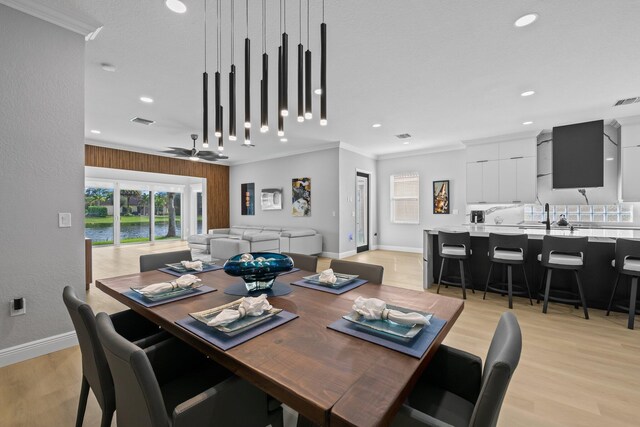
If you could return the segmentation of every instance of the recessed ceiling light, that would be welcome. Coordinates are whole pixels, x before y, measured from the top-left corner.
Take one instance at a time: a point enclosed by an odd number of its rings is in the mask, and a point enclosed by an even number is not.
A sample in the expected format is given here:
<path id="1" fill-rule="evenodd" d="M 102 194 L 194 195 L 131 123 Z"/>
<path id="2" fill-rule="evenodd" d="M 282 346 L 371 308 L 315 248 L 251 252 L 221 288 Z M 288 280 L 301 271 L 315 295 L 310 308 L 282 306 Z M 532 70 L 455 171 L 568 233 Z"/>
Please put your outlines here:
<path id="1" fill-rule="evenodd" d="M 380 123 L 376 123 L 371 126 L 374 128 L 378 128 L 382 126 Z"/>
<path id="2" fill-rule="evenodd" d="M 606 158 L 606 161 L 612 161 L 615 159 L 613 157 L 610 157 Z"/>
<path id="3" fill-rule="evenodd" d="M 534 123 L 531 121 L 526 121 L 521 124 L 526 125 L 530 125 Z"/>
<path id="4" fill-rule="evenodd" d="M 527 97 L 535 94 L 535 91 L 531 90 L 523 92 L 521 94 L 522 97 Z"/>
<path id="5" fill-rule="evenodd" d="M 317 89 L 315 89 L 314 92 L 316 95 L 321 95 L 322 93 L 322 89 L 320 88 Z"/>
<path id="6" fill-rule="evenodd" d="M 403 142 L 403 145 L 409 145 L 410 143 L 410 141 L 407 141 Z"/>
<path id="7" fill-rule="evenodd" d="M 178 0 L 165 0 L 165 5 L 172 11 L 176 13 L 185 13 L 187 9 L 186 6 L 182 1 Z"/>
<path id="8" fill-rule="evenodd" d="M 145 103 L 152 103 L 155 101 L 152 98 L 143 96 L 139 98 L 140 100 L 141 101 Z"/>
<path id="9" fill-rule="evenodd" d="M 288 139 L 286 138 L 281 138 L 280 141 L 283 142 L 288 142 Z"/>
<path id="10" fill-rule="evenodd" d="M 90 132 L 94 134 L 101 134 L 101 131 L 99 130 L 91 130 Z"/>
<path id="11" fill-rule="evenodd" d="M 524 27 L 529 25 L 533 23 L 537 20 L 538 16 L 539 15 L 535 13 L 531 13 L 522 16 L 515 21 L 514 24 L 517 27 Z"/>
<path id="12" fill-rule="evenodd" d="M 107 63 L 101 63 L 100 65 L 103 70 L 109 72 L 114 72 L 116 71 L 116 67 L 114 65 Z"/>

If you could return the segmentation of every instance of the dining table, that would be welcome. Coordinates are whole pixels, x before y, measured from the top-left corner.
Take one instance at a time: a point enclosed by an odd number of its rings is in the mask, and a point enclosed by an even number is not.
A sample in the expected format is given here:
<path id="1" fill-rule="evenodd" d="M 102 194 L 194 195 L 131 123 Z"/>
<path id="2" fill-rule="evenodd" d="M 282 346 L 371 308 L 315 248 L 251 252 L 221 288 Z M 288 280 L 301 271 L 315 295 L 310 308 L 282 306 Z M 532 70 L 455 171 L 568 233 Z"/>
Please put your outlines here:
<path id="1" fill-rule="evenodd" d="M 383 426 L 389 424 L 463 310 L 463 300 L 438 295 L 428 292 L 368 283 L 339 295 L 308 288 L 291 285 L 292 292 L 283 296 L 269 297 L 269 302 L 275 307 L 297 315 L 294 319 L 225 351 L 175 323 L 193 313 L 220 306 L 240 298 L 224 293 L 225 289 L 240 282 L 242 278 L 229 276 L 222 269 L 199 274 L 203 284 L 216 289 L 216 291 L 148 308 L 123 294 L 133 288 L 171 280 L 176 278 L 157 270 L 96 280 L 97 288 L 151 321 L 302 415 L 312 424 L 323 426 Z M 374 297 L 399 307 L 431 313 L 445 322 L 423 355 L 419 358 L 328 328 L 329 325 L 351 312 L 354 301 L 359 296 L 370 298 Z M 314 273 L 300 270 L 276 277 L 278 282 L 289 284 Z"/>

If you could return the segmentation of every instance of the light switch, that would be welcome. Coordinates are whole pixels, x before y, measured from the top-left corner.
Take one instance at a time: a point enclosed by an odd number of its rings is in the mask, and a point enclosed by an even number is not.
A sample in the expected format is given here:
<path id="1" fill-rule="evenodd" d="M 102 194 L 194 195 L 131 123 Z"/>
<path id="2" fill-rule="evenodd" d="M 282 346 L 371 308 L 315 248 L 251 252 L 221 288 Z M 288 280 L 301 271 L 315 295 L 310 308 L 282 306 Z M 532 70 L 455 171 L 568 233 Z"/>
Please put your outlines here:
<path id="1" fill-rule="evenodd" d="M 67 228 L 71 227 L 71 214 L 69 213 L 60 213 L 58 214 L 59 218 L 59 228 Z"/>

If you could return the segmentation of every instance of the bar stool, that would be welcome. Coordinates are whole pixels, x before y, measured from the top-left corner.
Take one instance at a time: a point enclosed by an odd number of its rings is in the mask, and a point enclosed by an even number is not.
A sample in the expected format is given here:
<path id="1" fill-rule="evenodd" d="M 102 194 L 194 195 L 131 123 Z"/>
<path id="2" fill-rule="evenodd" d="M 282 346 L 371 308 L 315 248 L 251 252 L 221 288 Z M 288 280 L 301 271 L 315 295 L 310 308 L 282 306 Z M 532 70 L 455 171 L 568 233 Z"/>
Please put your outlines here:
<path id="1" fill-rule="evenodd" d="M 469 232 L 453 232 L 439 231 L 438 236 L 439 254 L 442 260 L 438 283 L 437 293 L 439 293 L 441 284 L 461 286 L 463 294 L 463 299 L 466 299 L 466 288 L 465 267 L 469 267 L 469 281 L 474 294 L 475 290 L 471 276 L 471 270 L 468 261 L 472 252 L 470 248 L 471 245 Z M 442 279 L 444 268 L 448 259 L 458 260 L 460 275 L 460 282 Z"/>
<path id="2" fill-rule="evenodd" d="M 492 290 L 501 293 L 504 297 L 505 287 L 508 295 L 509 304 L 509 308 L 513 309 L 512 295 L 528 295 L 531 305 L 533 305 L 526 272 L 524 265 L 527 258 L 528 246 L 528 236 L 525 234 L 503 234 L 489 233 L 489 252 L 490 268 L 487 279 L 484 292 L 483 301 L 486 297 L 487 290 Z M 495 283 L 490 287 L 490 281 L 494 264 L 501 264 L 507 268 L 507 283 Z M 513 283 L 513 265 L 520 265 L 524 276 L 525 285 Z M 516 288 L 516 293 L 512 290 Z"/>
<path id="3" fill-rule="evenodd" d="M 579 303 L 582 305 L 585 319 L 589 319 L 586 298 L 583 291 L 580 277 L 578 272 L 583 268 L 588 241 L 588 237 L 583 237 L 553 236 L 545 235 L 543 239 L 542 249 L 542 253 L 538 255 L 538 260 L 545 269 L 542 282 L 546 279 L 546 284 L 544 292 L 543 314 L 547 312 L 548 302 L 549 300 L 573 304 L 578 308 Z M 577 294 L 574 292 L 566 290 L 555 290 L 556 295 L 566 295 L 569 297 L 550 295 L 550 291 L 552 278 L 552 272 L 557 269 L 571 270 L 575 278 L 578 290 Z M 542 283 L 538 295 L 538 304 L 539 302 L 542 289 Z"/>
<path id="4" fill-rule="evenodd" d="M 617 270 L 617 274 L 606 315 L 609 316 L 621 274 L 622 275 L 631 277 L 631 289 L 628 307 L 618 303 L 617 307 L 628 310 L 628 329 L 634 329 L 634 324 L 635 314 L 639 312 L 636 308 L 637 300 L 638 277 L 640 276 L 640 241 L 629 239 L 617 239 L 615 250 L 615 258 L 612 262 L 612 266 Z"/>

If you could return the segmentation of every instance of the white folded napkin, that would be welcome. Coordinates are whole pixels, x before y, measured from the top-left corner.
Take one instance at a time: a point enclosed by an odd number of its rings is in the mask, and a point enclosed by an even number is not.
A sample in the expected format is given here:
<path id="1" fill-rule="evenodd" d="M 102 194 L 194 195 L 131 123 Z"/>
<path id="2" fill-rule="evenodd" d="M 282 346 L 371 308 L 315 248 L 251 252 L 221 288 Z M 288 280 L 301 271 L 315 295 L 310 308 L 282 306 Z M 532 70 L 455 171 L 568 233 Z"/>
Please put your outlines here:
<path id="1" fill-rule="evenodd" d="M 334 273 L 332 269 L 328 269 L 321 272 L 318 279 L 320 282 L 330 284 L 335 284 L 337 280 L 337 278 Z"/>
<path id="2" fill-rule="evenodd" d="M 191 270 L 201 271 L 203 270 L 203 266 L 202 261 L 198 260 L 194 261 L 181 261 L 182 266 L 187 269 L 193 269 Z"/>
<path id="3" fill-rule="evenodd" d="M 225 325 L 247 316 L 260 316 L 265 311 L 271 310 L 272 307 L 267 300 L 266 294 L 262 294 L 257 297 L 243 297 L 238 308 L 239 309 L 225 309 L 219 314 L 208 322 L 207 325 L 212 326 Z"/>
<path id="4" fill-rule="evenodd" d="M 139 290 L 144 294 L 151 295 L 163 294 L 163 293 L 180 288 L 188 288 L 201 281 L 202 280 L 194 275 L 188 274 L 182 276 L 171 282 L 163 282 L 149 285 Z"/>
<path id="5" fill-rule="evenodd" d="M 396 310 L 386 308 L 386 303 L 380 299 L 374 298 L 369 298 L 369 299 L 359 296 L 354 302 L 353 309 L 368 320 L 390 320 L 400 324 L 412 325 L 414 324 L 429 325 L 430 323 L 422 314 L 414 312 L 406 313 Z"/>

